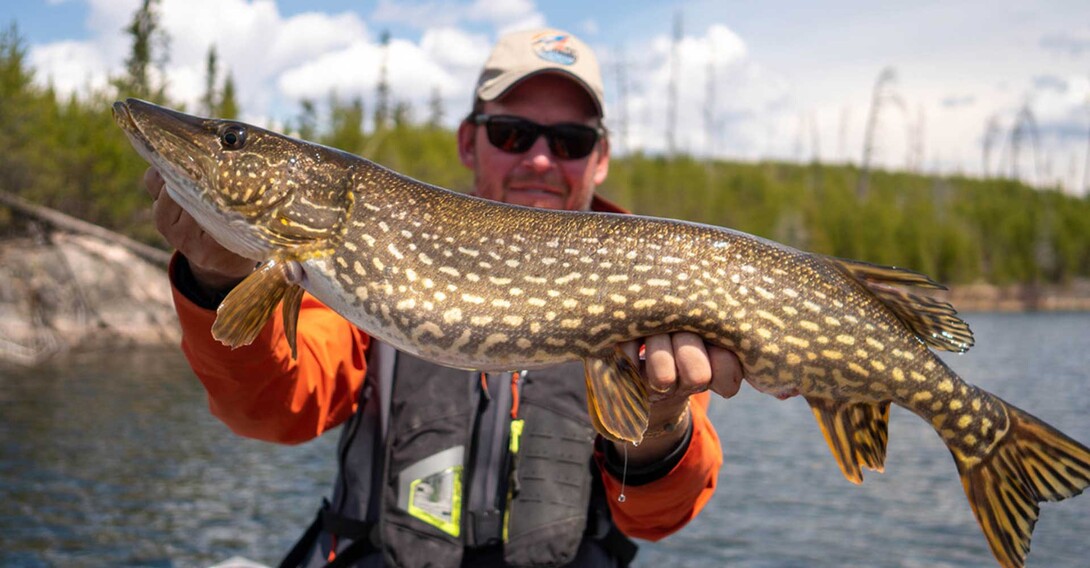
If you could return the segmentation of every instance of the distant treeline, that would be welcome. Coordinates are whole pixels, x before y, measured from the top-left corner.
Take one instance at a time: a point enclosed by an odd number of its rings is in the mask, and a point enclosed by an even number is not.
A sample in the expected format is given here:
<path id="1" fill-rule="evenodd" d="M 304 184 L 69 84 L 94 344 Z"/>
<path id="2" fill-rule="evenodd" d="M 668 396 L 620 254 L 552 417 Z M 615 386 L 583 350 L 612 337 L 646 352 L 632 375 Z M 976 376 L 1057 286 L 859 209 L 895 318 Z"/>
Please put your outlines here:
<path id="1" fill-rule="evenodd" d="M 1057 190 L 1035 189 L 1011 180 L 927 176 L 872 170 L 865 195 L 858 191 L 861 172 L 851 165 L 756 163 L 633 155 L 614 158 L 602 193 L 638 213 L 727 226 L 816 252 L 913 268 L 950 284 L 983 281 L 994 283 L 1065 282 L 1077 277 L 1090 277 L 1090 197 L 1074 198 Z M 0 189 L 159 246 L 163 245 L 151 223 L 149 202 L 140 181 L 147 164 L 134 152 L 112 119 L 111 102 L 124 96 L 138 96 L 181 108 L 165 98 L 163 85 L 152 88 L 131 61 L 129 75 L 115 79 L 102 91 L 60 100 L 54 90 L 37 86 L 26 60 L 25 46 L 14 25 L 0 33 Z M 427 123 L 415 123 L 409 108 L 394 104 L 389 114 L 366 122 L 361 99 L 343 101 L 331 96 L 319 121 L 314 102 L 305 103 L 298 123 L 280 127 L 319 142 L 353 152 L 423 181 L 463 191 L 470 189 L 473 175 L 458 162 L 454 133 L 439 126 L 436 109 Z M 236 112 L 231 81 L 213 92 L 214 53 L 210 51 L 208 107 L 229 115 Z M 0 207 L 0 230 L 12 226 L 12 214 Z"/>

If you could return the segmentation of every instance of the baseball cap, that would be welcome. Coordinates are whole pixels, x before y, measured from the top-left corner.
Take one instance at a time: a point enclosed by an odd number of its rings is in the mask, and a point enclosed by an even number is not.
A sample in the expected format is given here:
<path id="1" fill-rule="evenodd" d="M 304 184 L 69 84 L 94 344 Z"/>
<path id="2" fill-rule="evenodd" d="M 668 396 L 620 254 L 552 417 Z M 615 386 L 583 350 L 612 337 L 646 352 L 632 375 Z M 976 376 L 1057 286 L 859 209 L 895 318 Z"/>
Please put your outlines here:
<path id="1" fill-rule="evenodd" d="M 598 62 L 592 50 L 576 36 L 558 29 L 547 28 L 510 33 L 500 38 L 485 64 L 477 83 L 476 94 L 482 101 L 492 101 L 501 97 L 520 81 L 531 76 L 543 73 L 556 73 L 566 75 L 585 88 L 595 105 L 599 116 L 604 116 L 604 89 Z"/>

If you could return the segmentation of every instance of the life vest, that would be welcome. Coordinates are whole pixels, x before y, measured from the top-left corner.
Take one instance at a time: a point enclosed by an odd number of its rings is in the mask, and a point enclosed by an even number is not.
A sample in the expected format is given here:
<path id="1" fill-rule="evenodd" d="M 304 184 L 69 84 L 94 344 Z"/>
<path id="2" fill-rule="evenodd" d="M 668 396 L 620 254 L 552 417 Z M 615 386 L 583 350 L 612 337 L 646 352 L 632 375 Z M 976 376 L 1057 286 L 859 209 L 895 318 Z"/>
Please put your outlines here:
<path id="1" fill-rule="evenodd" d="M 587 414 L 582 364 L 578 362 L 521 373 L 479 373 L 438 366 L 375 342 L 370 349 L 367 372 L 357 411 L 344 427 L 338 447 L 339 472 L 331 501 L 324 502 L 315 520 L 281 566 L 378 566 L 451 568 L 464 565 L 481 566 L 626 566 L 637 549 L 612 523 L 592 454 L 595 434 Z"/>

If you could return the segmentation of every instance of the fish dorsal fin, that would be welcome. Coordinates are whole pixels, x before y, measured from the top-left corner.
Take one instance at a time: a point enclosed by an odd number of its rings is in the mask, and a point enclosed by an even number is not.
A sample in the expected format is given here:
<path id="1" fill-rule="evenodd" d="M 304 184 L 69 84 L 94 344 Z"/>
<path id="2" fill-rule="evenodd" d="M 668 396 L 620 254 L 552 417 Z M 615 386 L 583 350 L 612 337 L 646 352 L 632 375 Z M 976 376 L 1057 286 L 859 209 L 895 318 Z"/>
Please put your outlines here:
<path id="1" fill-rule="evenodd" d="M 584 364 L 587 392 L 588 411 L 595 429 L 606 438 L 614 441 L 639 443 L 648 425 L 650 406 L 648 393 L 636 365 L 618 348 L 602 356 L 586 358 Z"/>
<path id="2" fill-rule="evenodd" d="M 872 264 L 858 261 L 827 257 L 833 264 L 858 281 L 895 314 L 898 319 L 922 341 L 933 348 L 947 351 L 964 352 L 974 345 L 973 335 L 967 323 L 960 318 L 952 305 L 928 296 L 909 292 L 897 286 L 910 286 L 921 288 L 945 290 L 946 288 L 926 275 L 906 269 Z"/>

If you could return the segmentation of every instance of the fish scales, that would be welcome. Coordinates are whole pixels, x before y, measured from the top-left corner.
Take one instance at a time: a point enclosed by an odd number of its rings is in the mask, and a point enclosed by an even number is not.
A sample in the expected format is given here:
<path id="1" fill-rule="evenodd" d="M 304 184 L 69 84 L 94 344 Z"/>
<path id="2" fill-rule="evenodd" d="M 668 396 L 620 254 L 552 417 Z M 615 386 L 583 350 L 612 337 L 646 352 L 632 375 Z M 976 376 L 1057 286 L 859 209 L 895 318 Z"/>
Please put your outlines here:
<path id="1" fill-rule="evenodd" d="M 304 289 L 375 337 L 435 362 L 473 369 L 517 369 L 583 359 L 588 392 L 588 411 L 597 430 L 611 440 L 639 442 L 647 425 L 648 394 L 634 365 L 615 344 L 659 333 L 689 331 L 736 353 L 752 386 L 778 397 L 804 395 L 844 476 L 861 483 L 863 468 L 883 470 L 890 404 L 899 404 L 929 422 L 950 449 L 973 511 L 1000 566 L 1023 567 L 1040 502 L 1074 497 L 1090 485 L 1090 449 L 1028 414 L 961 379 L 930 350 L 964 351 L 973 345 L 972 333 L 949 305 L 913 291 L 941 287 L 925 276 L 906 270 L 816 255 L 730 229 L 671 220 L 612 214 L 537 210 L 486 201 L 420 183 L 355 156 L 236 122 L 197 118 L 132 99 L 115 105 L 115 116 L 139 153 L 163 173 L 169 193 L 224 246 L 263 264 L 227 296 L 218 312 L 212 334 L 231 346 L 250 343 L 280 304 L 287 339 L 295 355 L 295 321 Z"/>

